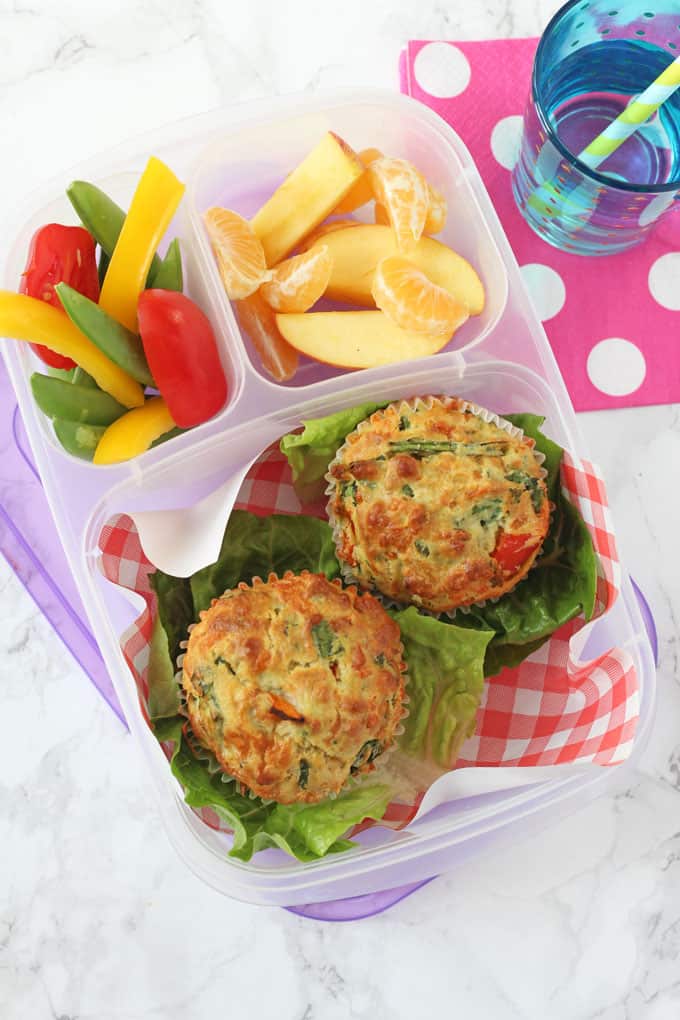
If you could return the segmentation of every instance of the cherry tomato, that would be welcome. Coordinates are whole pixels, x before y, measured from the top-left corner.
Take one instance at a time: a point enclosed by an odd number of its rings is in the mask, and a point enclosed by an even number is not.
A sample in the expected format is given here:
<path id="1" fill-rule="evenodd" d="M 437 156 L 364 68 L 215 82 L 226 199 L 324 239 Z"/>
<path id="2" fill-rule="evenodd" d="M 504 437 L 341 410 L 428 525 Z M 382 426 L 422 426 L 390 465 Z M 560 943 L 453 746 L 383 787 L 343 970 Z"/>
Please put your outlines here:
<path id="1" fill-rule="evenodd" d="M 97 301 L 99 297 L 99 283 L 95 251 L 95 242 L 89 232 L 82 227 L 65 226 L 60 224 L 48 224 L 37 231 L 32 238 L 26 267 L 21 277 L 20 292 L 44 301 L 61 310 L 62 306 L 54 288 L 57 283 L 64 282 L 92 300 Z M 42 361 L 53 367 L 66 370 L 76 366 L 71 359 L 55 353 L 40 344 L 31 344 L 32 348 Z"/>
<path id="2" fill-rule="evenodd" d="M 174 421 L 182 428 L 188 428 L 206 421 L 221 409 L 227 399 L 227 385 L 212 327 L 207 317 L 197 305 L 183 294 L 160 289 L 148 289 L 140 295 L 138 305 L 138 324 L 143 346 L 151 372 Z"/>
<path id="3" fill-rule="evenodd" d="M 492 556 L 499 564 L 504 572 L 510 574 L 517 570 L 530 556 L 535 550 L 539 544 L 532 535 L 522 534 L 512 534 L 501 531 L 496 543 Z"/>

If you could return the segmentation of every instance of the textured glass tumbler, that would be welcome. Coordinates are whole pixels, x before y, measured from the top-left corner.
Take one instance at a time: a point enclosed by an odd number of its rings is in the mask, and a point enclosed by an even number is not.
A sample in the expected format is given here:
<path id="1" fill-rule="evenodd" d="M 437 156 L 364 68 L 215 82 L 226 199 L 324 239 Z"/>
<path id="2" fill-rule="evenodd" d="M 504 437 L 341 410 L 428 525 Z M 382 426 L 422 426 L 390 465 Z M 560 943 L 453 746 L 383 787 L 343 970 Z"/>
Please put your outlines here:
<path id="1" fill-rule="evenodd" d="M 606 0 L 573 0 L 558 11 L 541 36 L 534 64 L 531 89 L 525 113 L 521 145 L 512 180 L 514 198 L 527 223 L 544 239 L 559 249 L 579 254 L 604 255 L 622 251 L 640 243 L 657 220 L 680 206 L 680 89 L 596 171 L 585 166 L 576 157 L 680 52 L 680 0 Z"/>

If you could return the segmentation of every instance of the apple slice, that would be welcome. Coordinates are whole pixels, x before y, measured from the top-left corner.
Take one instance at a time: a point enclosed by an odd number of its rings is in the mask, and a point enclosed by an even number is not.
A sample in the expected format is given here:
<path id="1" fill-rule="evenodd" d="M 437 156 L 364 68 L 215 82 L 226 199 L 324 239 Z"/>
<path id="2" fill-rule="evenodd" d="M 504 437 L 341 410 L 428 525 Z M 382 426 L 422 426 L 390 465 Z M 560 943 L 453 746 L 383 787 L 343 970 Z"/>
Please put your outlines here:
<path id="1" fill-rule="evenodd" d="M 404 330 L 397 326 L 380 311 L 341 311 L 276 314 L 276 321 L 281 334 L 289 344 L 300 352 L 321 362 L 345 368 L 367 368 L 400 361 L 425 357 L 438 352 L 448 343 L 450 338 L 435 338 Z"/>
<path id="2" fill-rule="evenodd" d="M 364 172 L 364 166 L 351 148 L 333 132 L 328 132 L 319 143 L 285 180 L 251 220 L 252 229 L 263 245 L 268 266 L 273 266 L 288 254 L 304 236 L 308 234 L 326 218 Z"/>
<path id="3" fill-rule="evenodd" d="M 326 234 L 321 243 L 327 245 L 333 261 L 333 268 L 326 294 L 329 299 L 375 308 L 371 290 L 375 268 L 382 259 L 399 254 L 391 227 L 378 224 L 364 224 L 349 227 Z M 448 291 L 455 299 L 468 306 L 471 316 L 482 313 L 485 302 L 484 286 L 474 268 L 461 256 L 439 241 L 423 236 L 408 254 L 408 258 L 434 283 Z"/>
<path id="4" fill-rule="evenodd" d="M 323 222 L 314 230 L 303 238 L 298 247 L 302 251 L 306 251 L 315 245 L 326 235 L 335 231 L 364 225 L 361 221 L 350 218 L 342 218 L 344 219 L 332 220 Z"/>

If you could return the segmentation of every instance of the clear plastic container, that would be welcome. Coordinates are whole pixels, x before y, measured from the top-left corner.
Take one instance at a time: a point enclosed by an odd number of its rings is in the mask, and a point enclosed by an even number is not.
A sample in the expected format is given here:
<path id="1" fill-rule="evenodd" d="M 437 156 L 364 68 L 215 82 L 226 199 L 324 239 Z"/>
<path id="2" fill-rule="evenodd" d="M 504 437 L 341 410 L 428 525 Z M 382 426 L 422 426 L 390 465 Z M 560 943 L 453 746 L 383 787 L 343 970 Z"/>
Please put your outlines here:
<path id="1" fill-rule="evenodd" d="M 3 351 L 52 513 L 84 606 L 130 728 L 145 755 L 169 838 L 192 869 L 211 885 L 229 895 L 256 903 L 295 905 L 363 895 L 428 878 L 490 842 L 514 838 L 605 789 L 636 757 L 651 723 L 654 695 L 654 664 L 643 622 L 628 579 L 616 608 L 595 626 L 585 654 L 623 644 L 635 658 L 641 689 L 641 713 L 634 753 L 626 765 L 477 797 L 441 806 L 400 833 L 377 827 L 361 834 L 359 850 L 303 865 L 270 850 L 246 864 L 226 857 L 228 838 L 208 828 L 184 803 L 158 744 L 140 715 L 134 684 L 120 651 L 120 634 L 139 612 L 139 599 L 106 582 L 98 570 L 98 538 L 103 524 L 115 511 L 184 507 L 202 498 L 269 443 L 307 418 L 373 398 L 390 398 L 428 392 L 452 392 L 501 412 L 528 410 L 546 415 L 546 432 L 581 457 L 586 455 L 568 396 L 543 331 L 530 306 L 514 258 L 469 153 L 449 126 L 415 101 L 390 93 L 361 91 L 288 98 L 246 105 L 183 122 L 75 169 L 70 176 L 93 180 L 124 201 L 151 152 L 168 162 L 188 184 L 187 195 L 170 232 L 182 237 L 189 291 L 213 318 L 230 384 L 230 401 L 212 421 L 128 463 L 101 468 L 74 460 L 56 446 L 47 424 L 33 403 L 27 381 L 34 367 L 29 349 L 8 342 Z M 240 333 L 217 276 L 199 217 L 208 205 L 223 201 L 246 215 L 328 128 L 360 147 L 372 144 L 388 152 L 412 158 L 445 194 L 451 209 L 447 239 L 480 270 L 489 298 L 485 315 L 466 324 L 448 350 L 428 359 L 351 373 L 308 362 L 292 382 L 282 387 L 263 376 Z M 30 202 L 31 217 L 20 230 L 6 268 L 4 286 L 15 289 L 33 229 L 48 220 L 74 221 L 62 191 L 70 178 L 65 175 Z"/>

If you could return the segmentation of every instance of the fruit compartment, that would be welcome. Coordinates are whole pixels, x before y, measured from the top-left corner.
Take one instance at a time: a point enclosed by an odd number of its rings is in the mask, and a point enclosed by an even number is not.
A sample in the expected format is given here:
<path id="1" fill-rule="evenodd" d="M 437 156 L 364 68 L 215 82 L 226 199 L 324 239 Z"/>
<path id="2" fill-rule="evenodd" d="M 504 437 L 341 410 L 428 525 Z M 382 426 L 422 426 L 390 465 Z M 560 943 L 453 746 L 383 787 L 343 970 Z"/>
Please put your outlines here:
<path id="1" fill-rule="evenodd" d="M 245 371 L 259 375 L 268 386 L 309 391 L 317 382 L 345 375 L 348 370 L 323 363 L 301 355 L 298 370 L 287 383 L 277 383 L 266 374 L 247 334 L 240 329 L 232 306 L 224 290 L 202 217 L 211 206 L 223 206 L 250 219 L 328 130 L 337 134 L 356 151 L 375 146 L 387 155 L 410 159 L 447 199 L 448 213 L 445 229 L 435 237 L 469 261 L 482 279 L 486 294 L 485 310 L 465 323 L 437 357 L 446 352 L 467 353 L 488 337 L 502 316 L 508 293 L 507 271 L 480 204 L 475 184 L 477 175 L 469 155 L 445 123 L 410 101 L 378 98 L 358 102 L 352 98 L 311 111 L 291 112 L 244 126 L 239 124 L 224 132 L 201 154 L 187 188 L 187 211 L 200 264 L 217 299 L 216 313 L 224 320 L 244 357 Z M 372 224 L 373 210 L 372 202 L 351 214 L 356 220 Z M 322 300 L 317 310 L 347 309 L 351 306 Z M 366 370 L 352 371 L 354 378 Z"/>
<path id="2" fill-rule="evenodd" d="M 281 436 L 317 413 L 330 413 L 368 399 L 394 399 L 418 392 L 431 392 L 434 386 L 505 413 L 531 410 L 546 416 L 546 432 L 565 447 L 572 447 L 573 435 L 558 398 L 538 375 L 520 366 L 494 361 L 471 366 L 461 375 L 460 367 L 448 360 L 441 365 L 394 371 L 379 382 L 367 383 L 351 391 L 346 387 L 328 397 L 321 408 L 318 401 L 305 401 L 266 415 L 252 426 L 237 425 L 194 446 L 189 464 L 177 453 L 147 470 L 143 489 L 130 478 L 109 491 L 93 511 L 85 532 L 83 580 L 92 622 L 129 723 L 140 744 L 155 783 L 169 836 L 191 868 L 225 893 L 258 902 L 291 903 L 383 889 L 393 880 L 413 880 L 434 873 L 433 854 L 443 861 L 447 853 L 474 836 L 501 831 L 516 814 L 531 816 L 540 810 L 555 810 L 569 790 L 584 796 L 604 786 L 615 770 L 593 768 L 592 774 L 562 778 L 557 768 L 554 779 L 532 784 L 529 776 L 526 787 L 469 797 L 439 807 L 404 831 L 397 832 L 378 826 L 358 836 L 360 847 L 350 854 L 304 865 L 292 861 L 276 850 L 258 855 L 247 865 L 226 857 L 230 837 L 212 830 L 187 807 L 159 747 L 141 713 L 134 680 L 121 651 L 121 636 L 143 609 L 142 598 L 111 583 L 101 575 L 99 541 L 103 526 L 116 514 L 190 506 L 207 496 Z M 630 613 L 625 585 L 624 594 L 611 613 L 597 621 L 589 637 L 583 657 L 594 657 L 616 644 L 626 644 L 635 656 L 643 700 L 651 695 L 645 689 L 643 630 Z M 640 721 L 639 740 L 645 727 Z"/>

